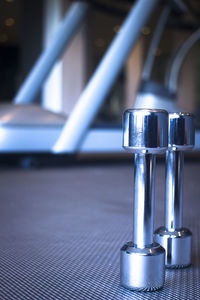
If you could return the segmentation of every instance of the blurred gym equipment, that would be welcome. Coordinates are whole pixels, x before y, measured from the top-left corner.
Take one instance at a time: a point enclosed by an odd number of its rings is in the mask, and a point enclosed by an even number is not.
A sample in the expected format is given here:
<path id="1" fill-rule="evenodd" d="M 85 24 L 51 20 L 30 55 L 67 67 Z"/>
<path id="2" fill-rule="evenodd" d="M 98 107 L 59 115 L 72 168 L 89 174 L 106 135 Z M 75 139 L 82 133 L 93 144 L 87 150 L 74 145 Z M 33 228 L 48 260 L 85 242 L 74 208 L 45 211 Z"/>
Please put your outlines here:
<path id="1" fill-rule="evenodd" d="M 155 29 L 154 33 L 149 49 L 145 63 L 142 76 L 142 80 L 139 89 L 134 108 L 155 108 L 164 109 L 170 112 L 179 111 L 179 110 L 175 102 L 175 94 L 171 93 L 165 86 L 158 83 L 150 80 L 151 75 L 154 61 L 155 59 L 155 52 L 158 47 L 164 30 L 171 11 L 171 5 L 166 4 L 161 14 Z"/>
<path id="2" fill-rule="evenodd" d="M 147 0 L 141 0 L 136 2 L 129 14 L 120 32 L 116 37 L 109 48 L 97 70 L 89 82 L 79 99 L 73 111 L 66 122 L 66 126 L 63 118 L 58 115 L 53 115 L 41 108 L 36 108 L 32 105 L 19 107 L 11 105 L 6 106 L 6 114 L 2 114 L 0 121 L 1 125 L 0 129 L 3 137 L 0 143 L 0 152 L 25 152 L 29 151 L 36 152 L 49 152 L 53 151 L 57 153 L 65 152 L 70 153 L 79 151 L 88 152 L 106 152 L 121 151 L 120 141 L 121 134 L 121 130 L 117 130 L 93 129 L 87 133 L 87 130 L 95 116 L 100 106 L 104 100 L 128 55 L 139 37 L 141 29 L 144 25 L 159 0 L 152 0 L 150 6 Z M 30 102 L 38 91 L 45 79 L 56 58 L 61 55 L 64 47 L 69 41 L 73 33 L 86 13 L 88 6 L 79 1 L 78 4 L 74 4 L 62 23 L 55 39 L 51 46 L 41 56 L 22 87 L 15 98 L 17 105 Z M 31 131 L 21 119 L 25 114 L 32 119 L 31 126 Z M 31 117 L 32 112 L 37 109 L 40 117 L 37 119 Z M 67 38 L 61 43 L 61 36 L 67 27 Z M 105 143 L 110 140 L 110 132 L 112 136 L 112 143 Z M 85 134 L 85 139 L 80 147 L 80 142 Z M 73 20 L 73 27 L 71 28 L 69 23 Z M 12 125 L 8 122 L 12 118 Z M 61 124 L 65 126 L 61 131 Z M 104 139 L 104 146 L 101 144 Z M 55 54 L 52 53 L 57 49 Z M 60 43 L 60 47 L 56 48 Z M 49 120 L 53 121 L 48 123 Z M 134 30 L 129 29 L 134 28 Z"/>
<path id="3" fill-rule="evenodd" d="M 47 111 L 41 107 L 31 104 L 34 97 L 39 91 L 44 81 L 56 60 L 61 54 L 80 25 L 88 10 L 89 5 L 82 2 L 78 2 L 73 4 L 63 21 L 52 43 L 44 52 L 36 63 L 34 67 L 17 94 L 14 100 L 15 104 L 0 105 L 0 130 L 2 138 L 0 140 L 0 153 L 46 152 L 63 153 L 86 152 L 121 152 L 120 140 L 122 139 L 122 133 L 121 128 L 89 128 L 117 76 L 129 53 L 135 44 L 140 34 L 140 30 L 144 26 L 156 5 L 158 1 L 156 0 L 151 1 L 151 6 L 147 0 L 141 0 L 136 2 L 129 14 L 122 28 L 113 41 L 106 53 L 99 66 L 78 100 L 72 112 L 68 117 Z M 172 94 L 168 89 L 161 87 L 156 83 L 147 80 L 150 74 L 153 63 L 153 50 L 159 42 L 161 36 L 166 22 L 170 12 L 170 6 L 165 6 L 157 26 L 148 55 L 144 70 L 144 80 L 141 85 L 140 91 L 137 98 L 136 107 L 146 107 L 144 101 L 148 107 L 158 107 L 167 109 L 171 111 L 177 110 L 175 104 L 171 99 Z M 181 1 L 175 1 L 181 9 L 185 9 Z M 194 149 L 199 149 L 200 145 L 199 138 L 196 138 L 197 143 Z M 134 31 L 129 29 L 134 27 Z M 60 36 L 65 36 L 64 40 Z M 37 118 L 35 113 L 37 110 Z"/>

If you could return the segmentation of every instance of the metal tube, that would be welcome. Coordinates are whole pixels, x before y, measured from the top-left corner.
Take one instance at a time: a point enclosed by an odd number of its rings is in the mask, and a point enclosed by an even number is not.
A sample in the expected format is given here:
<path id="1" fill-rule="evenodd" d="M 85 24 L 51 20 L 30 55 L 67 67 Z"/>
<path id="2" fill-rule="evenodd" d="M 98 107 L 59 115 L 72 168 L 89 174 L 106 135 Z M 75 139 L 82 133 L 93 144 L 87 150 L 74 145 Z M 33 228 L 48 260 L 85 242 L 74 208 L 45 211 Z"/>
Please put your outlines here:
<path id="1" fill-rule="evenodd" d="M 143 248 L 152 245 L 153 241 L 153 225 L 154 219 L 153 221 L 154 207 L 154 187 L 155 167 L 156 159 L 155 155 L 151 154 L 135 154 L 134 182 L 134 207 L 133 236 L 133 244 L 139 248 Z"/>
<path id="2" fill-rule="evenodd" d="M 200 29 L 199 29 L 193 33 L 184 43 L 180 48 L 176 54 L 172 62 L 172 65 L 170 65 L 170 69 L 167 70 L 166 74 L 165 83 L 168 88 L 171 92 L 176 93 L 177 91 L 178 80 L 181 68 L 182 65 L 186 56 L 192 47 L 200 38 Z"/>
<path id="3" fill-rule="evenodd" d="M 57 60 L 61 55 L 67 45 L 70 41 L 76 31 L 79 27 L 88 10 L 89 6 L 87 3 L 82 2 L 78 2 L 73 4 L 70 9 L 67 13 L 58 30 L 49 47 L 46 48 L 39 58 L 31 71 L 15 97 L 13 101 L 17 104 L 26 103 L 31 103 L 34 99 L 48 75 L 51 69 Z"/>
<path id="4" fill-rule="evenodd" d="M 171 10 L 171 6 L 169 5 L 165 5 L 155 29 L 148 52 L 144 67 L 142 76 L 143 80 L 149 80 L 149 79 L 151 75 L 153 65 L 155 58 L 155 50 L 156 50 L 158 46 L 162 35 L 168 18 Z"/>
<path id="5" fill-rule="evenodd" d="M 103 102 L 106 96 L 110 90 L 126 59 L 137 40 L 140 34 L 142 28 L 146 23 L 148 18 L 151 14 L 158 1 L 159 0 L 138 0 L 130 12 L 120 31 L 117 35 L 106 53 L 102 61 L 80 97 L 64 127 L 59 138 L 53 148 L 53 151 L 57 153 L 66 152 L 73 152 L 77 151 L 82 139 L 87 131 Z"/>
<path id="6" fill-rule="evenodd" d="M 166 156 L 166 197 L 165 220 L 165 225 L 168 231 L 173 231 L 182 228 L 182 197 L 183 177 L 184 155 L 183 151 L 167 151 Z"/>

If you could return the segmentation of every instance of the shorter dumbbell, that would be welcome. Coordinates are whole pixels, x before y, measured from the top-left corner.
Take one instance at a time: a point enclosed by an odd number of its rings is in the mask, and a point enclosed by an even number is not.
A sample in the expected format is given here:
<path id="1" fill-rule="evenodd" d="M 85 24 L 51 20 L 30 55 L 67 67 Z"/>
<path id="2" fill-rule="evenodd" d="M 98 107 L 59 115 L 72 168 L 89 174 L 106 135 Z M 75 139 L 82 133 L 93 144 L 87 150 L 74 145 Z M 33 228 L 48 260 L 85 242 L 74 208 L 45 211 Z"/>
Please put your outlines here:
<path id="1" fill-rule="evenodd" d="M 128 110 L 124 113 L 123 128 L 123 147 L 130 152 L 135 153 L 134 182 L 134 204 L 133 215 L 134 219 L 133 224 L 133 241 L 126 244 L 121 248 L 120 257 L 120 280 L 123 287 L 133 290 L 144 291 L 153 291 L 163 287 L 165 276 L 165 249 L 153 241 L 154 202 L 154 187 L 155 167 L 156 159 L 155 154 L 165 152 L 168 144 L 168 113 L 163 110 L 139 109 L 135 110 Z"/>
<path id="2" fill-rule="evenodd" d="M 166 252 L 165 263 L 166 267 L 171 268 L 180 268 L 188 266 L 191 264 L 191 251 L 192 233 L 187 229 L 182 226 L 182 201 L 183 179 L 184 153 L 183 151 L 190 149 L 194 146 L 194 122 L 193 115 L 188 113 L 169 113 L 169 135 L 168 150 L 166 154 L 166 191 L 165 214 L 165 227 L 161 227 L 156 230 L 154 236 L 154 240 L 164 247 Z"/>

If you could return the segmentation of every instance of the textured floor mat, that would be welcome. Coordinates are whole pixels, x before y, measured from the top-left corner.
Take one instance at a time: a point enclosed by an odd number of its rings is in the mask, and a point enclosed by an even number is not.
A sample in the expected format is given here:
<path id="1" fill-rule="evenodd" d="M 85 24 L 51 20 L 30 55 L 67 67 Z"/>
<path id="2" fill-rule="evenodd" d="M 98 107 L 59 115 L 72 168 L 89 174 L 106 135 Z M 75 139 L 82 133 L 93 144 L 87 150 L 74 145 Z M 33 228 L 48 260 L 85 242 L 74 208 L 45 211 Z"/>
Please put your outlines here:
<path id="1" fill-rule="evenodd" d="M 176 300 L 200 299 L 200 261 L 199 257 L 200 245 L 199 215 L 200 205 L 200 163 L 186 163 L 184 182 L 184 225 L 192 230 L 193 236 L 192 267 L 182 270 L 167 270 L 165 286 L 162 290 L 151 293 L 129 291 L 119 286 L 119 251 L 122 245 L 131 239 L 132 211 L 132 188 L 133 171 L 131 166 L 106 166 L 73 168 L 57 170 L 36 170 L 28 171 L 18 170 L 0 171 L 0 299 L 35 299 L 93 299 L 171 299 Z M 156 184 L 155 227 L 163 224 L 164 199 L 164 165 L 158 164 L 157 169 Z"/>

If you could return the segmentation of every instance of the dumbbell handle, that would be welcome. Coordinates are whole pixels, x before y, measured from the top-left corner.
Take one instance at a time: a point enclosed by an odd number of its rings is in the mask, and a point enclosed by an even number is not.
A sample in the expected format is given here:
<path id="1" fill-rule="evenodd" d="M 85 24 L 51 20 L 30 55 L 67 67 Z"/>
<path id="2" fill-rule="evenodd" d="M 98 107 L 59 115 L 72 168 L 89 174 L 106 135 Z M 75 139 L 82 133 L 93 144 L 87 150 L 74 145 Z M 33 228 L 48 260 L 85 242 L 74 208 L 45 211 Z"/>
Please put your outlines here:
<path id="1" fill-rule="evenodd" d="M 134 217 L 133 226 L 133 242 L 136 247 L 141 248 L 147 247 L 153 243 L 153 231 L 154 197 L 154 178 L 155 170 L 156 158 L 154 154 L 146 154 L 140 153 L 142 154 L 135 154 L 135 158 L 134 160 L 135 164 L 134 171 L 134 204 L 133 213 Z"/>
<path id="2" fill-rule="evenodd" d="M 183 151 L 175 151 L 171 150 L 166 152 L 166 195 L 165 222 L 165 226 L 168 231 L 173 231 L 177 229 L 182 229 L 182 199 L 183 177 L 184 155 Z"/>

